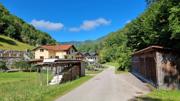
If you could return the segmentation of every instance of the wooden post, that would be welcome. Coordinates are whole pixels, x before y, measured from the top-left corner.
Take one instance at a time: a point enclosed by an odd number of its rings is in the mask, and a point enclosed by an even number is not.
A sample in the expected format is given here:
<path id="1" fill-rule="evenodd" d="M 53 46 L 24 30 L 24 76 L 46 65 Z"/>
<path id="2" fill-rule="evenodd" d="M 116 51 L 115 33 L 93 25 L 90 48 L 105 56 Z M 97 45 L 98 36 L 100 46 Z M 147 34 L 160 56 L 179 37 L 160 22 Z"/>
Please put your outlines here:
<path id="1" fill-rule="evenodd" d="M 47 87 L 49 83 L 48 80 L 48 75 L 49 77 L 48 71 L 48 67 L 46 67 L 47 71 Z"/>
<path id="2" fill-rule="evenodd" d="M 41 67 L 40 66 L 39 71 L 40 82 L 40 86 L 44 85 L 43 84 L 43 79 L 42 81 L 43 77 L 42 79 Z M 43 67 L 42 66 L 42 68 L 43 68 Z"/>

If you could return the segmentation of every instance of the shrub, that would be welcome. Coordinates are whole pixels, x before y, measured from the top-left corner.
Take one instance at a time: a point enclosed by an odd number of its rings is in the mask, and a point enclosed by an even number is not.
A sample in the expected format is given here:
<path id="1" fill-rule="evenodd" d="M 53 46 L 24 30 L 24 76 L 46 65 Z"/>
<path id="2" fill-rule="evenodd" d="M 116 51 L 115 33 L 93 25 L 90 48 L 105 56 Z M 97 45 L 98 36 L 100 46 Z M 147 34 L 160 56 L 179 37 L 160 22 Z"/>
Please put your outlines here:
<path id="1" fill-rule="evenodd" d="M 6 62 L 4 61 L 0 61 L 0 70 L 6 69 Z"/>
<path id="2" fill-rule="evenodd" d="M 88 65 L 87 64 L 86 69 L 90 70 L 94 70 L 94 66 L 90 65 Z"/>
<path id="3" fill-rule="evenodd" d="M 31 69 L 31 65 L 25 61 L 18 61 L 14 63 L 13 66 L 14 68 L 18 68 L 22 70 L 29 71 L 27 70 Z"/>

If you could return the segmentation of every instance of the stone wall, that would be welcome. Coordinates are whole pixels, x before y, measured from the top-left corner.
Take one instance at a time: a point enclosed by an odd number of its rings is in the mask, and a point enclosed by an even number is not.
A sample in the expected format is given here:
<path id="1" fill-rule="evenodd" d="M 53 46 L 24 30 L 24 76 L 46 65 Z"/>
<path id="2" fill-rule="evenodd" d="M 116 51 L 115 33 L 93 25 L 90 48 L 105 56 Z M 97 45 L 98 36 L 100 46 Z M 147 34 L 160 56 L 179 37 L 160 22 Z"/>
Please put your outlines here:
<path id="1" fill-rule="evenodd" d="M 0 50 L 0 61 L 6 61 L 6 64 L 8 68 L 11 68 L 13 63 L 17 61 L 24 60 L 28 60 L 29 59 L 28 55 L 29 53 L 25 51 L 21 51 L 7 50 Z"/>

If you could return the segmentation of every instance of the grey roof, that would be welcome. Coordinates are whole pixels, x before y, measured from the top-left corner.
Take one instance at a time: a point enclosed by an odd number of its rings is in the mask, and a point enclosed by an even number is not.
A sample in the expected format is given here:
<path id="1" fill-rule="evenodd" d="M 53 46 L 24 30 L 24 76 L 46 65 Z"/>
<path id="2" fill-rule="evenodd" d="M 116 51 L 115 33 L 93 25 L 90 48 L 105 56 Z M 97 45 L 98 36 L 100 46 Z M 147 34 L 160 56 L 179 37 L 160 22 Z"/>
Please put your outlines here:
<path id="1" fill-rule="evenodd" d="M 89 53 L 91 55 L 89 56 L 94 56 L 99 55 L 95 52 Z"/>
<path id="2" fill-rule="evenodd" d="M 75 52 L 71 54 L 76 55 L 79 53 L 83 55 L 85 55 L 80 52 Z"/>
<path id="3" fill-rule="evenodd" d="M 95 52 L 83 52 L 82 54 L 85 56 L 96 56 L 99 55 Z"/>

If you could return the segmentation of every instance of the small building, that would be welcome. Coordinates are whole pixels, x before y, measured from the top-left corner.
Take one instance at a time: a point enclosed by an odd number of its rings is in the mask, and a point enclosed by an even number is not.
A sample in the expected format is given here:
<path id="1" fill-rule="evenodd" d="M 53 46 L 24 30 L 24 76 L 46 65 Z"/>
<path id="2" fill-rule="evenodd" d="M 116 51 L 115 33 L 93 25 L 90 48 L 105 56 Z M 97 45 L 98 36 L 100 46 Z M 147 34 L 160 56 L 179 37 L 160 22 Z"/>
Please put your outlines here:
<path id="1" fill-rule="evenodd" d="M 133 74 L 134 74 L 140 78 L 148 82 L 156 87 L 161 88 L 169 88 L 173 89 L 176 88 L 180 88 L 180 53 L 179 51 L 168 48 L 166 48 L 159 46 L 151 46 L 136 52 L 132 55 L 132 70 Z"/>
<path id="2" fill-rule="evenodd" d="M 76 52 L 77 52 L 77 50 L 74 45 L 42 45 L 44 46 L 40 46 L 34 49 L 35 55 L 35 59 L 47 59 L 51 58 L 64 59 L 73 59 L 75 58 L 72 54 Z"/>
<path id="3" fill-rule="evenodd" d="M 93 53 L 84 52 L 86 53 L 83 53 L 84 57 L 84 60 L 90 64 L 94 64 L 98 63 L 98 54 L 95 52 L 91 52 Z"/>
<path id="4" fill-rule="evenodd" d="M 35 59 L 37 60 L 32 60 L 28 62 L 31 64 L 35 64 L 33 65 L 37 66 L 39 72 L 41 72 L 43 70 L 47 70 L 47 85 L 53 85 L 58 84 L 69 81 L 76 79 L 78 77 L 86 76 L 85 75 L 85 62 L 80 60 L 66 59 L 43 59 L 45 60 L 39 59 Z M 51 79 L 49 82 L 48 76 L 49 74 L 48 73 L 50 70 L 53 75 L 52 81 Z"/>
<path id="5" fill-rule="evenodd" d="M 76 60 L 84 60 L 84 55 L 80 52 L 76 52 L 72 55 L 74 55 Z"/>

